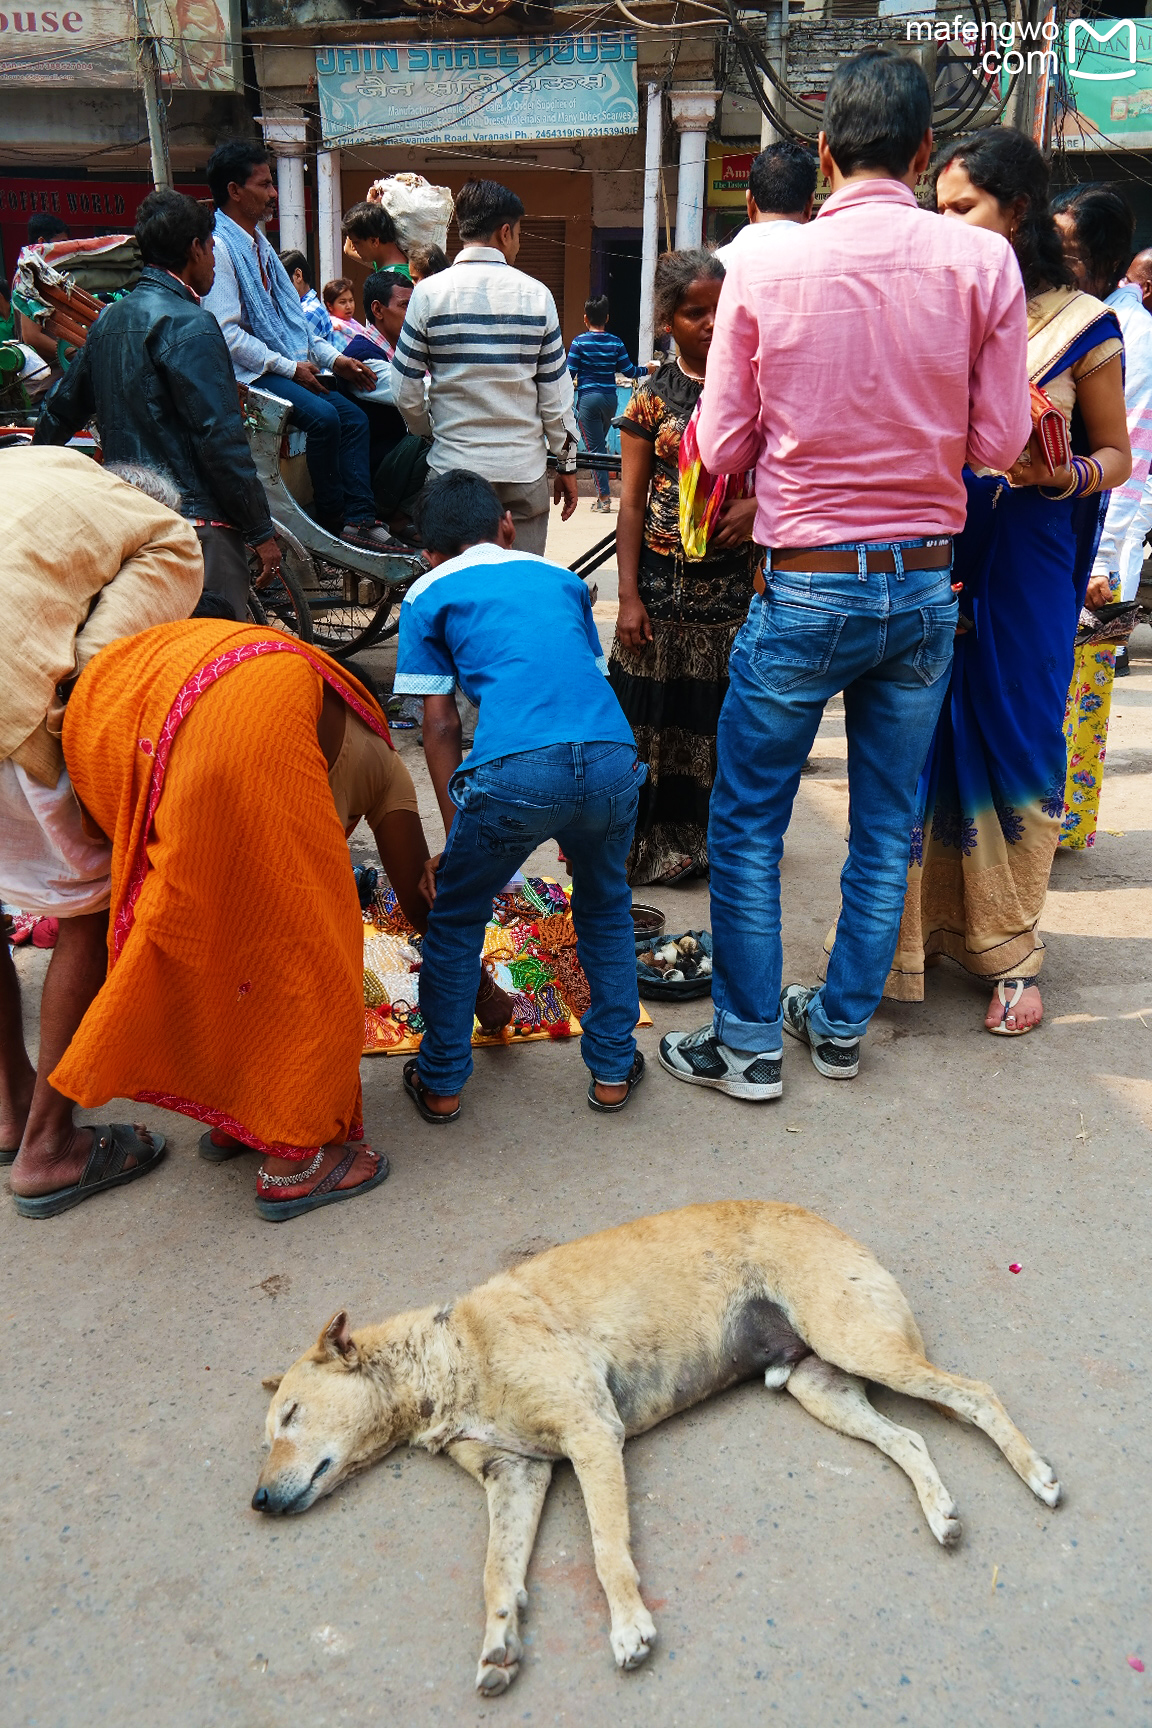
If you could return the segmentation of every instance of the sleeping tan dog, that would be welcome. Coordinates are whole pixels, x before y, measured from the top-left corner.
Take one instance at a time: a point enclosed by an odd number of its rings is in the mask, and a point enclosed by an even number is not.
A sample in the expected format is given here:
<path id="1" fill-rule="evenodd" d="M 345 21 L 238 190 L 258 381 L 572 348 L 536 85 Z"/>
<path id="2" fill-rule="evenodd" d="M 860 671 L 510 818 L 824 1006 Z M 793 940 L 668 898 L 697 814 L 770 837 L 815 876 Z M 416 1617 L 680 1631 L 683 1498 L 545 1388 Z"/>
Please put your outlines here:
<path id="1" fill-rule="evenodd" d="M 484 1575 L 486 1629 L 476 1684 L 481 1693 L 500 1693 L 515 1678 L 522 1653 L 517 1617 L 526 1604 L 525 1577 L 553 1464 L 570 1458 L 585 1498 L 598 1574 L 611 1612 L 611 1645 L 620 1668 L 636 1668 L 648 1655 L 656 1635 L 631 1556 L 623 1441 L 735 1382 L 758 1375 L 789 1392 L 827 1427 L 874 1443 L 909 1475 L 933 1533 L 945 1547 L 959 1540 L 960 1521 L 921 1437 L 878 1414 L 865 1395 L 867 1379 L 935 1403 L 985 1430 L 1033 1492 L 1050 1507 L 1060 1499 L 1059 1483 L 986 1385 L 933 1367 L 902 1291 L 867 1249 L 815 1214 L 785 1203 L 733 1202 L 697 1205 L 640 1220 L 548 1251 L 492 1279 L 447 1308 L 412 1311 L 352 1334 L 346 1312 L 337 1313 L 312 1348 L 282 1377 L 264 1382 L 275 1391 L 266 1423 L 269 1452 L 251 1505 L 270 1514 L 298 1512 L 402 1443 L 448 1453 L 486 1488 L 491 1532 Z"/>

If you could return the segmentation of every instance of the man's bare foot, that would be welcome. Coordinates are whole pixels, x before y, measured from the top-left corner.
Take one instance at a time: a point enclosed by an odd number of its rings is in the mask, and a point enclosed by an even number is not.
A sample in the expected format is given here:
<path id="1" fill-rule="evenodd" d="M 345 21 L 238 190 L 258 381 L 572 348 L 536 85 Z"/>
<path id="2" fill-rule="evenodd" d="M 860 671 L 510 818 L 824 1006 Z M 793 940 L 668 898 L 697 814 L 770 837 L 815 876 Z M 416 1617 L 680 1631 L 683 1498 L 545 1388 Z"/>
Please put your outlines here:
<path id="1" fill-rule="evenodd" d="M 1043 1006 L 1038 985 L 1027 984 L 1018 1002 L 1009 1007 L 1015 994 L 1015 982 L 1005 981 L 1004 986 L 1005 1003 L 1001 1003 L 998 985 L 994 990 L 985 1021 L 986 1028 L 993 1029 L 1003 1024 L 1008 1031 L 1022 1031 L 1040 1024 L 1043 1016 Z"/>
<path id="2" fill-rule="evenodd" d="M 291 1185 L 261 1190 L 259 1176 L 265 1175 L 281 1177 L 308 1170 L 312 1160 L 307 1158 L 302 1161 L 268 1156 L 263 1159 L 258 1175 L 258 1191 L 265 1197 L 279 1200 L 294 1199 L 311 1191 L 346 1155 L 353 1146 L 343 1143 L 331 1143 L 323 1148 L 324 1158 L 316 1171 Z M 380 1160 L 367 1145 L 357 1142 L 355 1146 L 357 1156 L 337 1187 L 343 1189 L 355 1188 L 375 1175 L 380 1166 Z"/>
<path id="3" fill-rule="evenodd" d="M 55 1148 L 23 1147 L 9 1173 L 9 1187 L 14 1194 L 30 1198 L 52 1193 L 79 1184 L 91 1152 L 94 1135 L 91 1127 L 72 1124 L 64 1140 Z M 137 1123 L 132 1126 L 141 1138 L 151 1145 L 152 1136 L 146 1127 Z M 135 1168 L 137 1160 L 131 1153 L 125 1159 L 124 1170 Z"/>
<path id="4" fill-rule="evenodd" d="M 594 1089 L 597 1100 L 604 1104 L 614 1104 L 622 1102 L 628 1096 L 628 1083 L 624 1082 L 616 1084 L 612 1084 L 596 1081 Z"/>
<path id="5" fill-rule="evenodd" d="M 460 1095 L 441 1095 L 435 1094 L 424 1088 L 421 1095 L 424 1104 L 433 1114 L 442 1115 L 452 1115 L 460 1106 Z"/>

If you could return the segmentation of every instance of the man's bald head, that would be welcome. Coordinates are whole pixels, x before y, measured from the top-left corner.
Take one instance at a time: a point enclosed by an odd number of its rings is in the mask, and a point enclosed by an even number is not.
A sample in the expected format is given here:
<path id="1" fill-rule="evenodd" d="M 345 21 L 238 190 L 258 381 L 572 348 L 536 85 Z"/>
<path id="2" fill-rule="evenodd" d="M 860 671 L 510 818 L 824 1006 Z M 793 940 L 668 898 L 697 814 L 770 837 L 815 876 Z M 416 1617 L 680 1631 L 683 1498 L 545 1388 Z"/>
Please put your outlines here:
<path id="1" fill-rule="evenodd" d="M 1137 253 L 1128 266 L 1125 279 L 1140 288 L 1144 304 L 1152 312 L 1152 249 L 1146 249 Z"/>

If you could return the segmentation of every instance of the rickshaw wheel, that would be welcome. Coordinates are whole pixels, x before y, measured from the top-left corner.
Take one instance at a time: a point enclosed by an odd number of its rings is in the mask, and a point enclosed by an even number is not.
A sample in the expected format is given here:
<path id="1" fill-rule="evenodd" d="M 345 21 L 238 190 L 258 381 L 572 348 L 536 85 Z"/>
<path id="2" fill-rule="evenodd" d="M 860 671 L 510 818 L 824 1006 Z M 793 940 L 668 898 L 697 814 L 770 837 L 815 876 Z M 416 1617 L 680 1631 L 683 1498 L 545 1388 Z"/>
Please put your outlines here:
<path id="1" fill-rule="evenodd" d="M 315 639 L 312 617 L 302 588 L 286 564 L 282 563 L 279 578 L 260 591 L 250 586 L 248 600 L 248 614 L 254 623 L 290 634 L 305 642 L 312 643 Z"/>

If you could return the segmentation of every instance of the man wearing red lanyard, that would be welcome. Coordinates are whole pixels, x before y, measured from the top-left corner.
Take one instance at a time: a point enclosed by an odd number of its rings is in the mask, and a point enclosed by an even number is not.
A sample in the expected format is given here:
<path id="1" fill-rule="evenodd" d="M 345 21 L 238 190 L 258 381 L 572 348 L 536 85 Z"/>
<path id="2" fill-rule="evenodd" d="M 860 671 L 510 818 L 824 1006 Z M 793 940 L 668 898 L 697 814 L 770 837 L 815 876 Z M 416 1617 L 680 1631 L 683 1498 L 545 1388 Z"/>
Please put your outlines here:
<path id="1" fill-rule="evenodd" d="M 204 589 L 221 595 L 238 621 L 246 618 L 250 548 L 259 559 L 258 587 L 277 576 L 281 559 L 267 502 L 243 428 L 228 349 L 216 319 L 199 305 L 214 280 L 213 213 L 179 192 L 164 190 L 151 193 L 140 206 L 135 233 L 146 268 L 135 291 L 104 310 L 68 371 L 47 399 L 33 439 L 36 444 L 63 444 L 92 419 L 97 421 L 105 460 L 162 469 L 181 493 L 181 513 L 195 526 L 204 556 Z"/>

